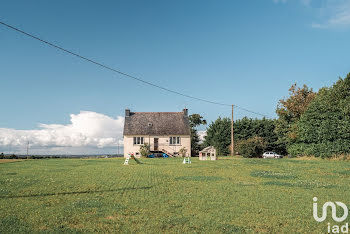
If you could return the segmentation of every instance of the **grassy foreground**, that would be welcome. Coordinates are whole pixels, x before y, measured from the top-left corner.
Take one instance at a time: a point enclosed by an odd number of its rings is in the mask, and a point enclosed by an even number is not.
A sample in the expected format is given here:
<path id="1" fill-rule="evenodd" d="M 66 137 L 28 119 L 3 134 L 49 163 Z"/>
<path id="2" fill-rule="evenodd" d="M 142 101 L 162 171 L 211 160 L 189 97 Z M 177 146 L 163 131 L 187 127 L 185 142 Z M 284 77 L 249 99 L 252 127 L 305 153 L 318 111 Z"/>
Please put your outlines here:
<path id="1" fill-rule="evenodd" d="M 312 216 L 312 198 L 317 195 L 320 206 L 327 201 L 341 201 L 346 204 L 350 204 L 350 163 L 338 161 L 283 159 L 221 159 L 217 161 L 199 161 L 195 157 L 190 165 L 183 165 L 180 159 L 141 159 L 145 164 L 137 165 L 133 160 L 129 166 L 123 166 L 123 159 L 66 159 L 26 160 L 18 162 L 0 164 L 0 233 L 36 232 L 128 232 L 156 233 L 165 232 L 248 233 L 260 232 L 275 233 L 325 233 L 328 221 L 335 224 L 329 216 L 324 223 L 317 223 Z"/>

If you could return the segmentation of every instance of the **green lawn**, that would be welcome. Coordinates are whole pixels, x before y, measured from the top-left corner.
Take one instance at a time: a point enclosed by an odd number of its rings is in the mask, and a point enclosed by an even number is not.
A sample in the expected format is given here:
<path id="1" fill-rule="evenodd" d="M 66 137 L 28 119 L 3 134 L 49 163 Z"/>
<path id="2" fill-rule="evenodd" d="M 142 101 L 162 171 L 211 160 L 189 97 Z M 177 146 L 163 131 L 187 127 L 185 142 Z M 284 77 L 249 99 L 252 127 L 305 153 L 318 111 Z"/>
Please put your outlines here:
<path id="1" fill-rule="evenodd" d="M 144 164 L 138 165 L 132 160 L 129 166 L 123 166 L 123 159 L 63 159 L 27 160 L 10 163 L 0 163 L 0 233 L 37 232 L 132 232 L 153 233 L 167 232 L 244 233 L 264 232 L 271 233 L 326 233 L 327 222 L 334 223 L 329 216 L 324 223 L 317 223 L 312 217 L 312 197 L 317 196 L 321 207 L 325 201 L 339 201 L 350 205 L 350 162 L 338 161 L 286 159 L 237 159 L 221 158 L 217 161 L 199 161 L 195 157 L 190 165 L 183 165 L 181 159 L 171 159 L 142 159 Z"/>

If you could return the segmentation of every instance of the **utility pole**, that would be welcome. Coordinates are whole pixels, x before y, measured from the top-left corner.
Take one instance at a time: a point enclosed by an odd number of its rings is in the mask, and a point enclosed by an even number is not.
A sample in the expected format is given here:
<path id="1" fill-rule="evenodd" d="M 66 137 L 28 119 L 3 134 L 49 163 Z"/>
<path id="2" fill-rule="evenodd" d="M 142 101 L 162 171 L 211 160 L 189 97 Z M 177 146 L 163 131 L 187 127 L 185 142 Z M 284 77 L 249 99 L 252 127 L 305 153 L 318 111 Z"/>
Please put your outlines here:
<path id="1" fill-rule="evenodd" d="M 29 141 L 27 141 L 27 151 L 26 149 L 27 156 L 27 160 L 29 157 Z"/>
<path id="2" fill-rule="evenodd" d="M 119 155 L 119 141 L 117 142 L 118 152 L 118 157 Z"/>
<path id="3" fill-rule="evenodd" d="M 234 130 L 233 126 L 234 122 L 233 115 L 234 117 L 234 105 L 232 105 L 232 112 L 231 127 L 231 156 L 234 156 Z"/>

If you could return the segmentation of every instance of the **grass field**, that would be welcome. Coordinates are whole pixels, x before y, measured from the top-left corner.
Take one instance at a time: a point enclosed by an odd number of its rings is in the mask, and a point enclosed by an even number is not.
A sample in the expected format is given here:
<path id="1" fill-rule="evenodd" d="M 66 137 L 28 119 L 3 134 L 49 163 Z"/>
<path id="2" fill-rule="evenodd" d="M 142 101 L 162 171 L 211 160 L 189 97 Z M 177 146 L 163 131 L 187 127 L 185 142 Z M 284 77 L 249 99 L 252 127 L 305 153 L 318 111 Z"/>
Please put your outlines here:
<path id="1" fill-rule="evenodd" d="M 37 232 L 127 232 L 158 233 L 162 232 L 175 233 L 187 232 L 224 233 L 252 233 L 256 232 L 277 233 L 326 233 L 327 221 L 334 223 L 329 216 L 324 223 L 317 223 L 312 216 L 312 198 L 317 195 L 321 207 L 325 201 L 341 201 L 346 204 L 350 204 L 350 163 L 342 161 L 284 159 L 221 159 L 217 161 L 199 161 L 195 158 L 190 165 L 183 165 L 180 159 L 141 159 L 145 163 L 137 166 L 133 160 L 129 166 L 123 166 L 123 159 L 63 159 L 27 160 L 10 163 L 0 163 L 0 233 Z"/>

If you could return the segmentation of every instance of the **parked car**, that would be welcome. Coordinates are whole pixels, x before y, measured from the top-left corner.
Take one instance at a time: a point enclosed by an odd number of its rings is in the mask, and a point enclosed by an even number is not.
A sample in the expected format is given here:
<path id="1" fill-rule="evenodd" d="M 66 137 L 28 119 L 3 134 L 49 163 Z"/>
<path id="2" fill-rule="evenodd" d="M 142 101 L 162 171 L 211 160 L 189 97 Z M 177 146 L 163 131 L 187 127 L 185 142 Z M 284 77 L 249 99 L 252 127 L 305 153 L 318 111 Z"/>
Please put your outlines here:
<path id="1" fill-rule="evenodd" d="M 263 158 L 281 158 L 284 157 L 274 152 L 266 152 L 263 154 Z"/>

